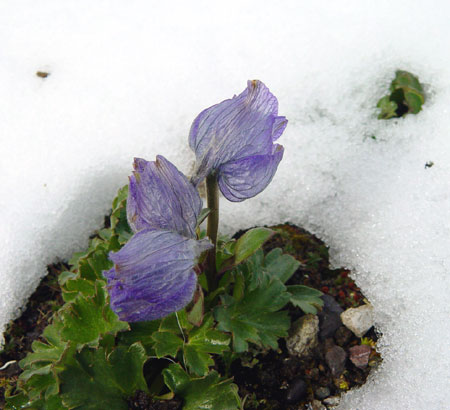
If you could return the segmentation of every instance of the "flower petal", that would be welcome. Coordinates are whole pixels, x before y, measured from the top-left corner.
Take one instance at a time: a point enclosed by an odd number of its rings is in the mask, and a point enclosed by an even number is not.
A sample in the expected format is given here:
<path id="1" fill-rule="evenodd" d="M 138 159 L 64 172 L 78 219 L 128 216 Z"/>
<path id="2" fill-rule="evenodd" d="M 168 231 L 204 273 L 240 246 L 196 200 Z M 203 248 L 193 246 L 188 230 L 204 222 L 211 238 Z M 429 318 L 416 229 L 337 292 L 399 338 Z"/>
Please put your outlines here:
<path id="1" fill-rule="evenodd" d="M 288 122 L 285 116 L 279 116 L 275 118 L 273 125 L 272 137 L 272 141 L 276 141 L 282 134 L 284 131 L 286 127 Z"/>
<path id="2" fill-rule="evenodd" d="M 129 223 L 134 232 L 149 228 L 165 229 L 177 232 L 181 235 L 191 238 L 195 238 L 195 231 L 197 220 L 202 208 L 202 202 L 196 189 L 177 168 L 162 156 L 157 156 L 156 161 L 147 161 L 139 158 L 135 158 L 133 175 L 130 177 L 127 213 Z"/>
<path id="3" fill-rule="evenodd" d="M 262 82 L 256 80 L 248 82 L 247 88 L 240 95 L 224 101 L 205 110 L 195 119 L 190 130 L 189 141 L 190 147 L 196 153 L 197 169 L 191 181 L 196 185 L 206 176 L 214 172 L 223 164 L 249 156 L 271 154 L 274 139 L 280 136 L 286 125 L 285 117 L 278 117 L 278 103 L 276 98 Z"/>
<path id="4" fill-rule="evenodd" d="M 242 158 L 235 161 L 231 161 L 221 166 L 218 179 L 219 188 L 225 197 L 229 200 L 235 202 L 239 202 L 252 197 L 264 190 L 271 181 L 283 156 L 284 148 L 280 145 L 276 144 L 273 149 L 273 153 L 269 155 L 259 155 Z"/>
<path id="5" fill-rule="evenodd" d="M 136 233 L 123 248 L 116 253 L 108 255 L 115 265 L 111 270 L 104 273 L 107 279 L 110 296 L 110 304 L 113 311 L 117 313 L 120 319 L 128 322 L 152 320 L 166 316 L 171 313 L 181 309 L 190 302 L 196 286 L 197 278 L 193 269 L 201 252 L 212 247 L 209 241 L 199 241 L 183 237 L 175 232 L 147 229 Z"/>

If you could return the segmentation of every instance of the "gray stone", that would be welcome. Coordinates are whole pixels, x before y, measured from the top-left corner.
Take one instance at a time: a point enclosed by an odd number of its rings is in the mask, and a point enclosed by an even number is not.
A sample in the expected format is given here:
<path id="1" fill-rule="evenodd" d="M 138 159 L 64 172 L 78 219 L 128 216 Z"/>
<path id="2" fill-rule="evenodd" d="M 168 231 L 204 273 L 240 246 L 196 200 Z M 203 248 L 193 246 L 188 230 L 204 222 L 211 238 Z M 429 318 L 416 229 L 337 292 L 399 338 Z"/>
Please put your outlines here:
<path id="1" fill-rule="evenodd" d="M 333 407 L 339 405 L 340 401 L 340 397 L 338 396 L 333 396 L 325 399 L 323 401 L 324 404 L 330 407 Z"/>
<path id="2" fill-rule="evenodd" d="M 330 389 L 327 387 L 320 387 L 315 390 L 315 395 L 318 399 L 322 400 L 330 396 Z"/>
<path id="3" fill-rule="evenodd" d="M 358 337 L 362 337 L 374 324 L 373 312 L 373 308 L 370 304 L 366 304 L 357 308 L 350 308 L 348 309 L 340 315 L 343 324 L 349 329 Z"/>
<path id="4" fill-rule="evenodd" d="M 326 406 L 322 404 L 319 400 L 313 400 L 312 402 L 307 405 L 307 409 L 310 410 L 327 410 Z"/>
<path id="5" fill-rule="evenodd" d="M 345 350 L 339 346 L 334 345 L 326 351 L 325 356 L 325 360 L 332 373 L 333 377 L 338 377 L 343 372 L 345 368 L 346 354 Z"/>
<path id="6" fill-rule="evenodd" d="M 317 316 L 312 314 L 307 314 L 298 319 L 291 327 L 288 338 L 286 340 L 286 345 L 288 350 L 291 355 L 301 357 L 306 357 L 311 354 L 314 349 L 318 346 L 318 342 L 319 320 Z"/>
<path id="7" fill-rule="evenodd" d="M 318 315 L 320 322 L 320 331 L 319 335 L 322 340 L 333 336 L 338 328 L 342 325 L 342 322 L 340 316 L 343 310 L 333 297 L 325 294 L 321 296 L 321 297 L 324 302 L 324 305 L 321 311 Z"/>
<path id="8" fill-rule="evenodd" d="M 354 346 L 349 349 L 351 362 L 357 367 L 363 369 L 367 367 L 372 348 L 370 346 L 366 345 L 360 345 L 358 346 Z"/>
<path id="9" fill-rule="evenodd" d="M 286 396 L 286 401 L 289 403 L 295 403 L 299 401 L 306 396 L 307 390 L 307 386 L 306 382 L 302 379 L 301 378 L 297 378 L 292 382 L 287 391 Z"/>

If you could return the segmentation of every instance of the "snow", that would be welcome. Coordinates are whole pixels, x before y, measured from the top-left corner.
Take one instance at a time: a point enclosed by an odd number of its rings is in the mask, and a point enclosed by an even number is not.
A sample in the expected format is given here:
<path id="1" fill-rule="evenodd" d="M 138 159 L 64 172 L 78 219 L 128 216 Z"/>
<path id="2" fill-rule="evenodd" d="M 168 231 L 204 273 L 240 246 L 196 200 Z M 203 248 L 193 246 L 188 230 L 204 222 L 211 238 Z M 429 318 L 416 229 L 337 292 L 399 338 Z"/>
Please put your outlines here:
<path id="1" fill-rule="evenodd" d="M 69 1 L 4 1 L 0 6 L 0 188 L 0 329 L 15 315 L 46 272 L 46 265 L 84 248 L 92 231 L 100 226 L 116 191 L 127 181 L 134 155 L 150 159 L 161 153 L 187 173 L 192 169 L 193 156 L 186 144 L 191 121 L 204 108 L 244 90 L 248 78 L 264 81 L 280 100 L 280 114 L 291 120 L 281 140 L 286 154 L 272 183 L 260 196 L 240 204 L 221 203 L 222 230 L 229 232 L 250 226 L 291 221 L 315 232 L 329 245 L 334 265 L 350 267 L 357 282 L 373 305 L 377 328 L 384 334 L 379 343 L 384 362 L 362 389 L 346 393 L 339 409 L 449 409 L 448 387 L 450 380 L 450 336 L 448 295 L 450 290 L 450 72 L 449 2 L 389 1 L 287 1 L 273 5 L 269 1 L 221 2 Z M 376 101 L 386 92 L 397 68 L 414 72 L 427 87 L 427 99 L 423 112 L 399 120 L 377 121 Z M 36 76 L 36 71 L 49 71 L 47 79 Z M 435 163 L 431 168 L 424 168 L 427 161 Z"/>

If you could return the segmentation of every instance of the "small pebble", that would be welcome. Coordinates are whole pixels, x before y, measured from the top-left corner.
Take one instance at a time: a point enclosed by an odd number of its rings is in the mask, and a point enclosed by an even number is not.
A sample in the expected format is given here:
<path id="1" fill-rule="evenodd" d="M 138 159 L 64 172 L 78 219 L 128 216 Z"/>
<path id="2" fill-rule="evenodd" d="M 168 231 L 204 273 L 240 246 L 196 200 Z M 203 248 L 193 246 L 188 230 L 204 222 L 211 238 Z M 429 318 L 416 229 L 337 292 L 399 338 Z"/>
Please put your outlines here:
<path id="1" fill-rule="evenodd" d="M 348 309 L 340 315 L 343 324 L 354 333 L 357 337 L 361 337 L 374 325 L 373 308 L 369 303 L 365 305 L 354 308 L 350 308 Z"/>
<path id="2" fill-rule="evenodd" d="M 338 328 L 342 325 L 341 317 L 340 316 L 343 310 L 333 297 L 325 294 L 321 296 L 321 297 L 324 302 L 324 305 L 321 312 L 318 314 L 320 322 L 320 330 L 319 335 L 322 340 L 333 336 Z"/>
<path id="3" fill-rule="evenodd" d="M 315 392 L 315 396 L 320 400 L 322 400 L 330 396 L 330 392 L 329 388 L 325 387 L 318 387 Z"/>
<path id="4" fill-rule="evenodd" d="M 369 359 L 371 352 L 371 347 L 367 345 L 357 345 L 359 346 L 354 346 L 349 349 L 351 362 L 357 367 L 361 369 L 364 369 L 368 364 Z"/>
<path id="5" fill-rule="evenodd" d="M 332 373 L 333 376 L 336 377 L 340 375 L 344 371 L 345 367 L 346 355 L 347 357 L 345 350 L 339 346 L 334 345 L 334 346 L 328 349 L 325 355 L 325 360 Z"/>
<path id="6" fill-rule="evenodd" d="M 294 322 L 289 332 L 289 336 L 286 340 L 286 346 L 290 355 L 300 357 L 306 357 L 311 354 L 318 344 L 319 320 L 317 316 L 312 314 L 306 314 L 298 320 Z"/>
<path id="7" fill-rule="evenodd" d="M 340 397 L 338 396 L 331 396 L 333 397 L 329 397 L 323 400 L 323 403 L 328 406 L 336 406 L 338 405 L 340 401 Z"/>
<path id="8" fill-rule="evenodd" d="M 303 379 L 299 378 L 293 381 L 287 391 L 286 396 L 286 402 L 291 403 L 295 403 L 299 401 L 304 397 L 306 396 L 307 390 L 307 385 L 306 383 Z"/>
<path id="9" fill-rule="evenodd" d="M 310 406 L 306 408 L 309 410 L 327 410 L 326 406 L 325 406 L 318 400 L 314 400 L 309 404 L 307 405 Z"/>

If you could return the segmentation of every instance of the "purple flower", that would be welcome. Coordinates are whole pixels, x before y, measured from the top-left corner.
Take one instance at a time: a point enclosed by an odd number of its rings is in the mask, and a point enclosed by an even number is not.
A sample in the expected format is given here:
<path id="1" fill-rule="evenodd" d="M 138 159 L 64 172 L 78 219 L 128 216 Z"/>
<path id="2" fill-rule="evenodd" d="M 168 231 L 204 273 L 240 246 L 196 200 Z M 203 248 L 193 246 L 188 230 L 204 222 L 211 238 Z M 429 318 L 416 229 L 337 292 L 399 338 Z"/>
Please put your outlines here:
<path id="1" fill-rule="evenodd" d="M 196 155 L 196 171 L 191 181 L 196 185 L 209 175 L 216 173 L 220 190 L 228 200 L 236 202 L 251 198 L 265 189 L 272 179 L 282 158 L 284 149 L 281 145 L 274 143 L 282 134 L 287 124 L 286 118 L 278 115 L 278 100 L 261 81 L 248 81 L 247 88 L 239 95 L 206 109 L 199 114 L 192 124 L 189 137 L 189 145 Z"/>
<path id="2" fill-rule="evenodd" d="M 158 319 L 183 308 L 192 298 L 197 282 L 197 278 L 194 269 L 197 259 L 202 252 L 212 247 L 208 240 L 199 241 L 195 239 L 195 229 L 202 206 L 202 202 L 196 190 L 183 174 L 173 165 L 162 156 L 157 156 L 156 161 L 150 162 L 140 159 L 135 159 L 134 166 L 135 170 L 130 178 L 129 193 L 127 205 L 127 215 L 130 225 L 135 233 L 126 245 L 116 253 L 110 253 L 109 257 L 114 263 L 114 267 L 105 273 L 108 283 L 111 307 L 121 320 L 130 322 Z"/>
<path id="3" fill-rule="evenodd" d="M 162 156 L 157 156 L 156 161 L 148 161 L 135 157 L 133 174 L 129 179 L 129 193 L 127 203 L 127 216 L 130 227 L 136 232 L 146 228 L 166 229 L 194 239 L 197 220 L 202 208 L 202 201 L 196 189 L 178 169 Z"/>

